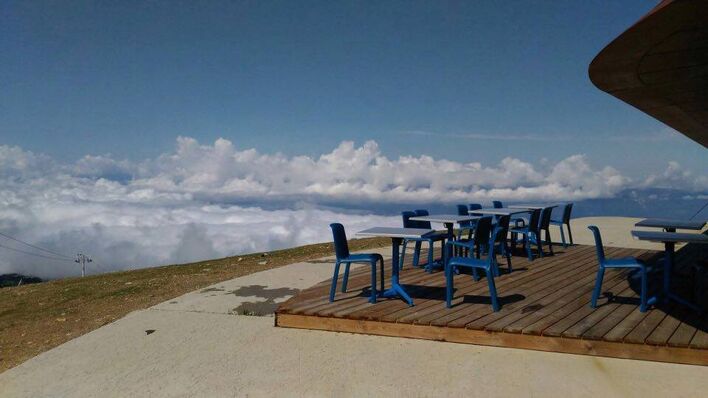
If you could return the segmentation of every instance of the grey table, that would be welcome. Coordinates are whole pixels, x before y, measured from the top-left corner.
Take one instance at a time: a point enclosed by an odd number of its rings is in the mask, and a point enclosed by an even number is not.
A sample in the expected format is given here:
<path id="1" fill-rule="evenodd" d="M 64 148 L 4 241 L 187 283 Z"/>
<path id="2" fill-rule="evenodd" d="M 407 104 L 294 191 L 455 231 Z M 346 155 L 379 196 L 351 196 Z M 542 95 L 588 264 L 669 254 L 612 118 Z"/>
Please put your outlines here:
<path id="1" fill-rule="evenodd" d="M 448 234 L 448 239 L 454 239 L 454 224 L 477 220 L 481 218 L 481 216 L 442 214 L 444 215 L 439 215 L 419 216 L 411 217 L 410 220 L 415 221 L 423 221 L 441 223 L 446 227 Z"/>
<path id="2" fill-rule="evenodd" d="M 508 208 L 511 209 L 527 209 L 532 210 L 548 208 L 555 208 L 559 206 L 560 205 L 554 204 L 538 205 L 532 205 L 520 204 L 518 205 L 509 205 Z"/>
<path id="3" fill-rule="evenodd" d="M 388 298 L 395 297 L 399 297 L 406 301 L 410 307 L 414 305 L 413 301 L 400 284 L 399 281 L 399 248 L 403 239 L 408 238 L 422 238 L 435 232 L 431 229 L 405 228 L 379 227 L 375 227 L 355 233 L 357 236 L 368 237 L 390 237 L 392 240 L 392 265 L 391 288 L 383 292 L 383 296 Z"/>
<path id="4" fill-rule="evenodd" d="M 635 239 L 647 241 L 664 243 L 665 249 L 663 279 L 663 294 L 667 300 L 673 300 L 699 311 L 703 309 L 671 292 L 670 288 L 671 282 L 671 273 L 674 259 L 675 247 L 675 243 L 691 243 L 708 244 L 708 235 L 703 234 L 650 231 L 642 231 L 632 230 L 631 233 Z"/>
<path id="5" fill-rule="evenodd" d="M 696 230 L 700 230 L 705 226 L 705 221 L 679 220 L 673 219 L 648 218 L 634 224 L 637 227 L 642 227 L 663 228 L 667 232 L 674 232 L 678 229 Z"/>
<path id="6" fill-rule="evenodd" d="M 527 208 L 520 209 L 508 208 L 483 208 L 481 209 L 469 210 L 469 214 L 485 214 L 499 216 L 510 216 L 514 214 L 519 214 L 528 213 L 530 210 Z"/>

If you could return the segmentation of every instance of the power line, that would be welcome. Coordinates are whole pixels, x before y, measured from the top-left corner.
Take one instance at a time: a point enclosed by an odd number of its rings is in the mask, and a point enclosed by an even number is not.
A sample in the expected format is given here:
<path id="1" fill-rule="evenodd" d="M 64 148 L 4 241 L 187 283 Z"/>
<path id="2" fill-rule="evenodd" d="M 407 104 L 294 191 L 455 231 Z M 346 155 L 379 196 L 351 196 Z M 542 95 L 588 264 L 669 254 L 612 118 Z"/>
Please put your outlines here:
<path id="1" fill-rule="evenodd" d="M 708 201 L 707 201 L 700 210 L 699 210 L 690 218 L 691 220 L 703 211 L 708 205 Z"/>
<path id="2" fill-rule="evenodd" d="M 6 246 L 0 244 L 0 248 L 2 248 L 16 252 L 28 255 L 40 257 L 44 258 L 59 261 L 63 261 L 72 262 L 75 260 L 66 258 L 54 257 L 48 256 L 36 253 L 29 252 L 14 248 Z"/>
<path id="3" fill-rule="evenodd" d="M 65 259 L 74 261 L 73 260 L 73 258 L 44 248 L 37 246 L 21 240 L 0 232 L 0 236 L 2 236 L 8 239 L 21 243 L 25 245 L 44 252 L 52 254 L 56 256 L 62 257 Z M 2 247 L 9 248 L 5 246 L 4 246 Z M 28 254 L 32 254 L 30 253 L 25 253 Z"/>

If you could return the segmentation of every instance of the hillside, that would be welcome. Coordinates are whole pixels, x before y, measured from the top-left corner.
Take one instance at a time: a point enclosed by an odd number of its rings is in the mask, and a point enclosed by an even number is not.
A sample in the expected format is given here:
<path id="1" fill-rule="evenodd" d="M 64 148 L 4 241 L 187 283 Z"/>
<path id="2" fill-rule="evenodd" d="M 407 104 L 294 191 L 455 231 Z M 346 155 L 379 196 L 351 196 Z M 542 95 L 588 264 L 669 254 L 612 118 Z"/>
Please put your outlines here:
<path id="1" fill-rule="evenodd" d="M 289 264 L 333 255 L 332 243 L 324 243 L 270 252 L 230 257 L 187 264 L 165 266 L 91 276 L 83 278 L 73 278 L 0 289 L 0 372 L 15 366 L 45 351 L 122 317 L 130 312 L 146 308 L 167 300 L 221 281 Z M 389 239 L 374 238 L 351 240 L 350 245 L 351 250 L 363 250 L 391 244 Z"/>

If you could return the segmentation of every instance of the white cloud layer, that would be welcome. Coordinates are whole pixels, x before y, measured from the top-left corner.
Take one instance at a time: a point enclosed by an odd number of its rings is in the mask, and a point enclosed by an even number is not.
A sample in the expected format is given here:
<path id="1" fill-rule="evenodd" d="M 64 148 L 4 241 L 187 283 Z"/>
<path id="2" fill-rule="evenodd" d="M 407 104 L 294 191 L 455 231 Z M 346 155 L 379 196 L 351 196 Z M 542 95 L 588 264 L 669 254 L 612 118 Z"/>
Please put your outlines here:
<path id="1" fill-rule="evenodd" d="M 336 221 L 344 223 L 350 233 L 371 225 L 398 225 L 399 217 L 330 210 L 331 206 L 356 207 L 403 203 L 449 203 L 500 200 L 578 200 L 611 196 L 629 187 L 667 186 L 702 193 L 708 191 L 708 177 L 694 175 L 673 161 L 663 174 L 649 176 L 644 182 L 635 184 L 611 167 L 593 169 L 584 155 L 571 156 L 555 164 L 535 165 L 508 157 L 495 166 L 484 166 L 478 162 L 463 163 L 423 156 L 406 156 L 390 159 L 383 155 L 375 142 L 369 141 L 358 147 L 351 142 L 343 142 L 331 152 L 317 158 L 260 153 L 253 149 L 239 150 L 229 140 L 219 139 L 212 145 L 202 145 L 192 138 L 180 137 L 174 152 L 137 162 L 115 159 L 110 156 L 86 156 L 72 164 L 61 164 L 49 157 L 29 152 L 16 147 L 0 146 L 0 231 L 58 252 L 70 254 L 83 249 L 96 259 L 92 272 L 189 261 L 292 246 L 330 240 L 328 224 Z M 78 274 L 78 266 L 72 262 L 53 261 L 0 248 L 0 273 L 19 272 L 50 278 Z M 30 250 L 6 240 L 0 239 L 0 245 Z"/>

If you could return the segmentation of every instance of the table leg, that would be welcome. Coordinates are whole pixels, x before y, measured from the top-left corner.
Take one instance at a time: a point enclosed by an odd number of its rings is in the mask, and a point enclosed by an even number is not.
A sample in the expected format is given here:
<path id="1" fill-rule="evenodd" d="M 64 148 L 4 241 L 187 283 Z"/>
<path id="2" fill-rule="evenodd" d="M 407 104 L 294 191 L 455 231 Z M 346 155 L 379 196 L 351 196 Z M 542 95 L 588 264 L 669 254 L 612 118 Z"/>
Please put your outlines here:
<path id="1" fill-rule="evenodd" d="M 671 292 L 671 276 L 675 250 L 675 243 L 671 242 L 665 242 L 664 274 L 663 277 L 663 291 L 666 297 L 666 301 L 673 300 L 694 310 L 699 312 L 703 311 L 700 307 L 694 304 Z"/>
<path id="2" fill-rule="evenodd" d="M 411 306 L 414 306 L 413 301 L 400 284 L 399 281 L 399 269 L 398 265 L 399 259 L 399 249 L 402 239 L 400 238 L 392 238 L 392 264 L 391 287 L 383 293 L 383 296 L 389 298 L 400 297 Z"/>

